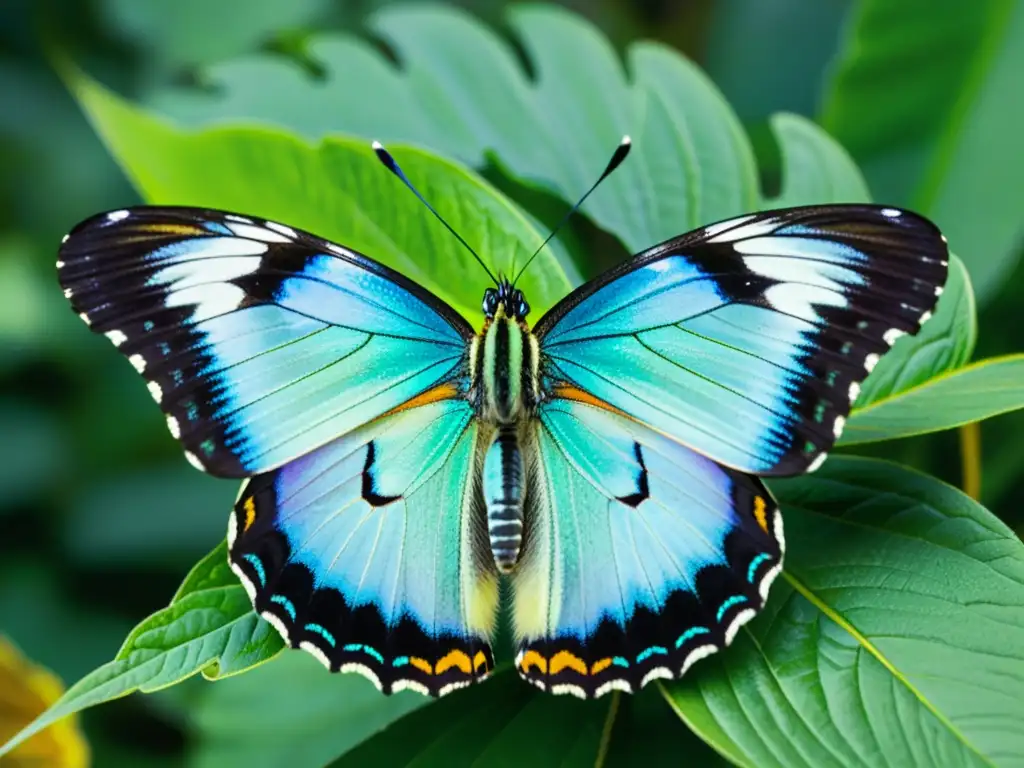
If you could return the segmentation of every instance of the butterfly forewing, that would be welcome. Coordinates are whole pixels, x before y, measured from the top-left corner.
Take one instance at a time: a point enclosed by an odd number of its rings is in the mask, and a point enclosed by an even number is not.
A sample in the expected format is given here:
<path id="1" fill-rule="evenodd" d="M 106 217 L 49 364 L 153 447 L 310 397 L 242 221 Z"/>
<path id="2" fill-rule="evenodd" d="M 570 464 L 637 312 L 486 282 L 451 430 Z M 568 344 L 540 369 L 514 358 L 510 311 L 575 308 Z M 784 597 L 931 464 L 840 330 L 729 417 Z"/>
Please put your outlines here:
<path id="1" fill-rule="evenodd" d="M 461 386 L 470 326 L 456 313 L 420 286 L 355 252 L 277 223 L 209 210 L 141 207 L 96 216 L 79 225 L 64 242 L 58 260 L 59 278 L 72 305 L 93 330 L 105 334 L 147 380 L 151 394 L 165 412 L 171 433 L 182 442 L 192 463 L 216 475 L 240 478 L 277 467 L 447 381 Z"/>
<path id="2" fill-rule="evenodd" d="M 818 467 L 840 433 L 863 380 L 900 335 L 916 333 L 933 309 L 947 276 L 948 252 L 945 240 L 931 222 L 909 212 L 880 206 L 836 205 L 769 211 L 715 224 L 657 246 L 574 292 L 542 318 L 535 330 L 540 338 L 548 384 L 568 382 L 725 465 L 759 475 L 792 475 Z"/>

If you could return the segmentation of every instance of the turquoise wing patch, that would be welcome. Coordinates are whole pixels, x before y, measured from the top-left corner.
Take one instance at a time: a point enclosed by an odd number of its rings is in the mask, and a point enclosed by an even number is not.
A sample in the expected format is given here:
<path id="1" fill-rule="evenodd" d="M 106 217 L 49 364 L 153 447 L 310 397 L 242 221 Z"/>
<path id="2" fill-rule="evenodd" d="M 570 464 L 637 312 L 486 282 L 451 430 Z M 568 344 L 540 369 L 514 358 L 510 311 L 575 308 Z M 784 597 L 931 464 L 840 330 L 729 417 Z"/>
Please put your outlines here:
<path id="1" fill-rule="evenodd" d="M 763 475 L 792 475 L 817 468 L 840 434 L 861 382 L 899 336 L 915 333 L 931 314 L 947 277 L 948 249 L 936 226 L 915 214 L 894 208 L 858 205 L 832 205 L 769 211 L 714 224 L 655 247 L 573 292 L 539 321 L 535 329 L 542 345 L 547 389 L 568 383 L 659 429 L 703 454 L 740 471 Z"/>
<path id="2" fill-rule="evenodd" d="M 486 677 L 494 665 L 488 639 L 494 627 L 498 597 L 497 575 L 487 548 L 486 522 L 475 475 L 478 425 L 466 400 L 455 397 L 409 407 L 364 426 L 275 471 L 255 477 L 244 488 L 231 519 L 228 539 L 230 563 L 248 590 L 257 611 L 273 624 L 291 646 L 307 650 L 332 671 L 358 671 L 387 694 L 406 688 L 437 696 Z"/>
<path id="3" fill-rule="evenodd" d="M 781 515 L 762 483 L 756 478 L 728 469 L 581 393 L 579 399 L 557 398 L 541 406 L 531 445 L 532 465 L 523 559 L 513 576 L 515 629 L 520 641 L 516 662 L 520 675 L 543 690 L 591 698 L 615 689 L 634 693 L 653 679 L 680 677 L 698 660 L 730 644 L 738 629 L 763 607 L 771 583 L 781 569 L 784 548 Z"/>
<path id="4" fill-rule="evenodd" d="M 106 335 L 148 382 L 149 390 L 166 415 L 171 433 L 182 442 L 192 463 L 214 475 L 243 477 L 271 470 L 396 407 L 423 392 L 444 384 L 463 386 L 466 346 L 473 331 L 459 315 L 423 288 L 359 253 L 280 224 L 216 211 L 186 208 L 139 207 L 98 215 L 75 227 L 61 246 L 57 270 L 67 298 L 92 330 Z"/>

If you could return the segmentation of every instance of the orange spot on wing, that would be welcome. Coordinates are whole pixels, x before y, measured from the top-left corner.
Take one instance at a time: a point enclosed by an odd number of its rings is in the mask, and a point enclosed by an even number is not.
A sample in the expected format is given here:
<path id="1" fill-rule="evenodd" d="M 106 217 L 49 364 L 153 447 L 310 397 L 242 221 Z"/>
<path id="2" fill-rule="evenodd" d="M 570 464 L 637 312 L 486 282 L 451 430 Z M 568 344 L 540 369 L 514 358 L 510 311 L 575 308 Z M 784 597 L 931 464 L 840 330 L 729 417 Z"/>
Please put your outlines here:
<path id="1" fill-rule="evenodd" d="M 534 666 L 543 674 L 547 673 L 547 659 L 537 652 L 529 649 L 524 655 L 520 665 L 520 667 L 523 673 L 529 673 L 531 666 Z"/>
<path id="2" fill-rule="evenodd" d="M 452 650 L 438 661 L 435 667 L 434 673 L 440 675 L 452 667 L 456 667 L 465 674 L 471 674 L 472 670 L 471 663 L 469 656 L 461 651 L 457 650 Z"/>
<path id="3" fill-rule="evenodd" d="M 551 394 L 555 397 L 583 403 L 609 411 L 628 418 L 632 418 L 627 413 L 604 401 L 584 390 L 569 384 L 558 384 L 553 389 Z"/>
<path id="4" fill-rule="evenodd" d="M 765 532 L 770 534 L 766 513 L 766 500 L 760 496 L 755 496 L 754 503 L 754 515 L 759 525 Z"/>
<path id="5" fill-rule="evenodd" d="M 427 674 L 433 674 L 433 669 L 430 663 L 424 659 L 417 657 L 411 657 L 408 662 L 413 666 Z"/>
<path id="6" fill-rule="evenodd" d="M 255 519 L 256 515 L 255 505 L 253 497 L 248 497 L 244 503 L 245 519 L 243 529 L 243 533 L 248 531 Z"/>
<path id="7" fill-rule="evenodd" d="M 587 675 L 588 672 L 586 663 L 581 659 L 568 651 L 563 650 L 556 653 L 549 661 L 550 674 L 554 675 L 566 668 L 572 669 L 582 675 Z"/>
<path id="8" fill-rule="evenodd" d="M 426 391 L 414 397 L 402 404 L 384 413 L 380 418 L 383 418 L 403 411 L 444 400 L 459 398 L 459 391 L 457 385 L 453 382 L 447 382 Z"/>
<path id="9" fill-rule="evenodd" d="M 478 651 L 475 656 L 473 662 L 474 671 L 478 671 L 480 668 L 482 666 L 486 668 L 487 661 L 486 656 L 482 651 Z"/>
<path id="10" fill-rule="evenodd" d="M 594 663 L 591 669 L 591 675 L 596 675 L 611 666 L 612 660 L 609 656 Z"/>
<path id="11" fill-rule="evenodd" d="M 138 225 L 137 229 L 148 234 L 168 234 L 190 236 L 204 235 L 208 236 L 212 234 L 209 230 L 199 226 L 188 224 L 154 223 Z"/>

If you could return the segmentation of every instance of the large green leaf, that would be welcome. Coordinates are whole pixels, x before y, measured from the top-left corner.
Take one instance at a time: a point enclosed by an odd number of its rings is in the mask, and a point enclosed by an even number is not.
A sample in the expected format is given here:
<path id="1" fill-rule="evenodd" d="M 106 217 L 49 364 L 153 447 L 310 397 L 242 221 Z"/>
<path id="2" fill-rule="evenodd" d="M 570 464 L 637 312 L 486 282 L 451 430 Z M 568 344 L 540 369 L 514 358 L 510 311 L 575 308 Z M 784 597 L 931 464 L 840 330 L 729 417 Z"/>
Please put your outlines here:
<path id="1" fill-rule="evenodd" d="M 426 286 L 472 320 L 480 320 L 479 301 L 489 279 L 472 257 L 378 161 L 366 142 L 340 137 L 326 138 L 316 148 L 286 133 L 269 129 L 218 128 L 197 132 L 181 131 L 144 113 L 79 73 L 68 74 L 77 97 L 108 146 L 146 199 L 152 202 L 207 206 L 275 219 L 337 241 L 373 257 Z M 544 239 L 514 205 L 480 178 L 453 163 L 414 148 L 392 146 L 392 151 L 410 178 L 452 226 L 488 261 L 494 271 L 510 273 L 515 262 L 521 264 Z M 519 283 L 536 311 L 541 314 L 572 287 L 552 253 L 546 250 Z"/>
<path id="2" fill-rule="evenodd" d="M 892 439 L 948 429 L 988 418 L 1024 407 L 1024 354 L 984 360 L 928 380 L 907 390 L 887 396 L 853 412 L 846 426 L 841 442 L 846 445 Z"/>
<path id="3" fill-rule="evenodd" d="M 784 510 L 787 535 L 787 566 L 764 612 L 740 633 L 730 651 L 700 665 L 688 680 L 664 686 L 669 700 L 690 726 L 735 762 L 747 766 L 1014 765 L 1024 762 L 1024 696 L 1024 546 L 1005 525 L 962 493 L 931 478 L 882 461 L 835 457 L 814 475 L 771 484 Z"/>
<path id="4" fill-rule="evenodd" d="M 0 749 L 0 757 L 30 736 L 69 714 L 137 691 L 150 692 L 172 685 L 202 670 L 209 670 L 218 677 L 236 674 L 274 657 L 282 648 L 281 637 L 268 624 L 253 613 L 248 597 L 240 584 L 210 588 L 188 594 L 145 620 L 130 633 L 114 660 L 91 672 L 71 687 L 54 705 Z"/>
<path id="5" fill-rule="evenodd" d="M 236 676 L 203 688 L 187 711 L 187 729 L 195 746 L 190 764 L 198 768 L 205 766 L 255 768 L 286 765 L 301 766 L 324 765 L 363 741 L 396 719 L 429 702 L 427 698 L 409 691 L 383 697 L 371 683 L 358 675 L 330 675 L 307 653 L 289 652 L 243 676 Z"/>
<path id="6" fill-rule="evenodd" d="M 1019 151 L 1019 138 L 1024 119 L 1024 96 L 1018 77 L 1024 65 L 1024 6 L 1011 0 L 981 0 L 967 3 L 955 0 L 859 0 L 851 18 L 846 39 L 823 99 L 822 122 L 862 163 L 876 197 L 888 202 L 906 204 L 934 218 L 947 234 L 953 248 L 962 254 L 981 298 L 992 293 L 1017 256 L 1024 210 L 1024 156 Z"/>
<path id="7" fill-rule="evenodd" d="M 720 759 L 674 718 L 653 687 L 635 696 L 610 695 L 593 702 L 541 693 L 506 668 L 497 672 L 489 682 L 460 692 L 406 716 L 333 763 L 334 768 L 366 765 L 451 766 L 529 765 L 533 768 L 584 766 L 634 766 L 641 755 L 646 764 L 678 764 L 680 755 L 687 755 L 687 765 L 721 766 Z"/>
<path id="8" fill-rule="evenodd" d="M 635 141 L 631 158 L 583 207 L 599 226 L 615 234 L 627 247 L 635 251 L 705 223 L 755 209 L 761 205 L 752 148 L 732 110 L 706 76 L 690 62 L 665 46 L 644 42 L 633 44 L 626 53 L 628 77 L 611 47 L 591 25 L 561 9 L 540 6 L 515 9 L 509 19 L 536 77 L 531 81 L 508 44 L 466 14 L 442 7 L 408 7 L 385 10 L 372 18 L 370 28 L 388 42 L 401 67 L 392 64 L 370 45 L 350 37 L 323 36 L 312 41 L 307 52 L 325 74 L 315 81 L 294 64 L 278 58 L 251 56 L 207 69 L 208 93 L 169 91 L 155 101 L 158 108 L 196 126 L 250 119 L 283 127 L 315 139 L 340 131 L 423 145 L 480 167 L 492 156 L 509 175 L 539 185 L 566 200 L 574 200 L 594 179 L 621 133 L 630 133 Z M 798 156 L 812 155 L 824 140 L 819 129 L 807 123 L 779 138 Z"/>

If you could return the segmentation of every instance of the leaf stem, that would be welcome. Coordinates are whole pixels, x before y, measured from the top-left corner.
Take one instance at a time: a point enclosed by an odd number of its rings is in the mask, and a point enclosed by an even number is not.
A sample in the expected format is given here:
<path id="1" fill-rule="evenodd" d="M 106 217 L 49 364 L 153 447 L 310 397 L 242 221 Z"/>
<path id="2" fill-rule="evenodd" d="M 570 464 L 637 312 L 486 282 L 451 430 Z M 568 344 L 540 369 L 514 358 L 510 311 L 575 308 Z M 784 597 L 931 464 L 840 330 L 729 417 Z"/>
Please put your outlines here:
<path id="1" fill-rule="evenodd" d="M 620 704 L 621 692 L 616 689 L 612 694 L 607 714 L 603 726 L 597 755 L 594 764 L 594 768 L 602 768 L 606 760 L 610 744 L 614 724 Z"/>
<path id="2" fill-rule="evenodd" d="M 976 501 L 980 499 L 982 475 L 981 440 L 980 422 L 975 421 L 964 425 L 959 428 L 960 445 L 962 465 L 962 491 Z"/>

